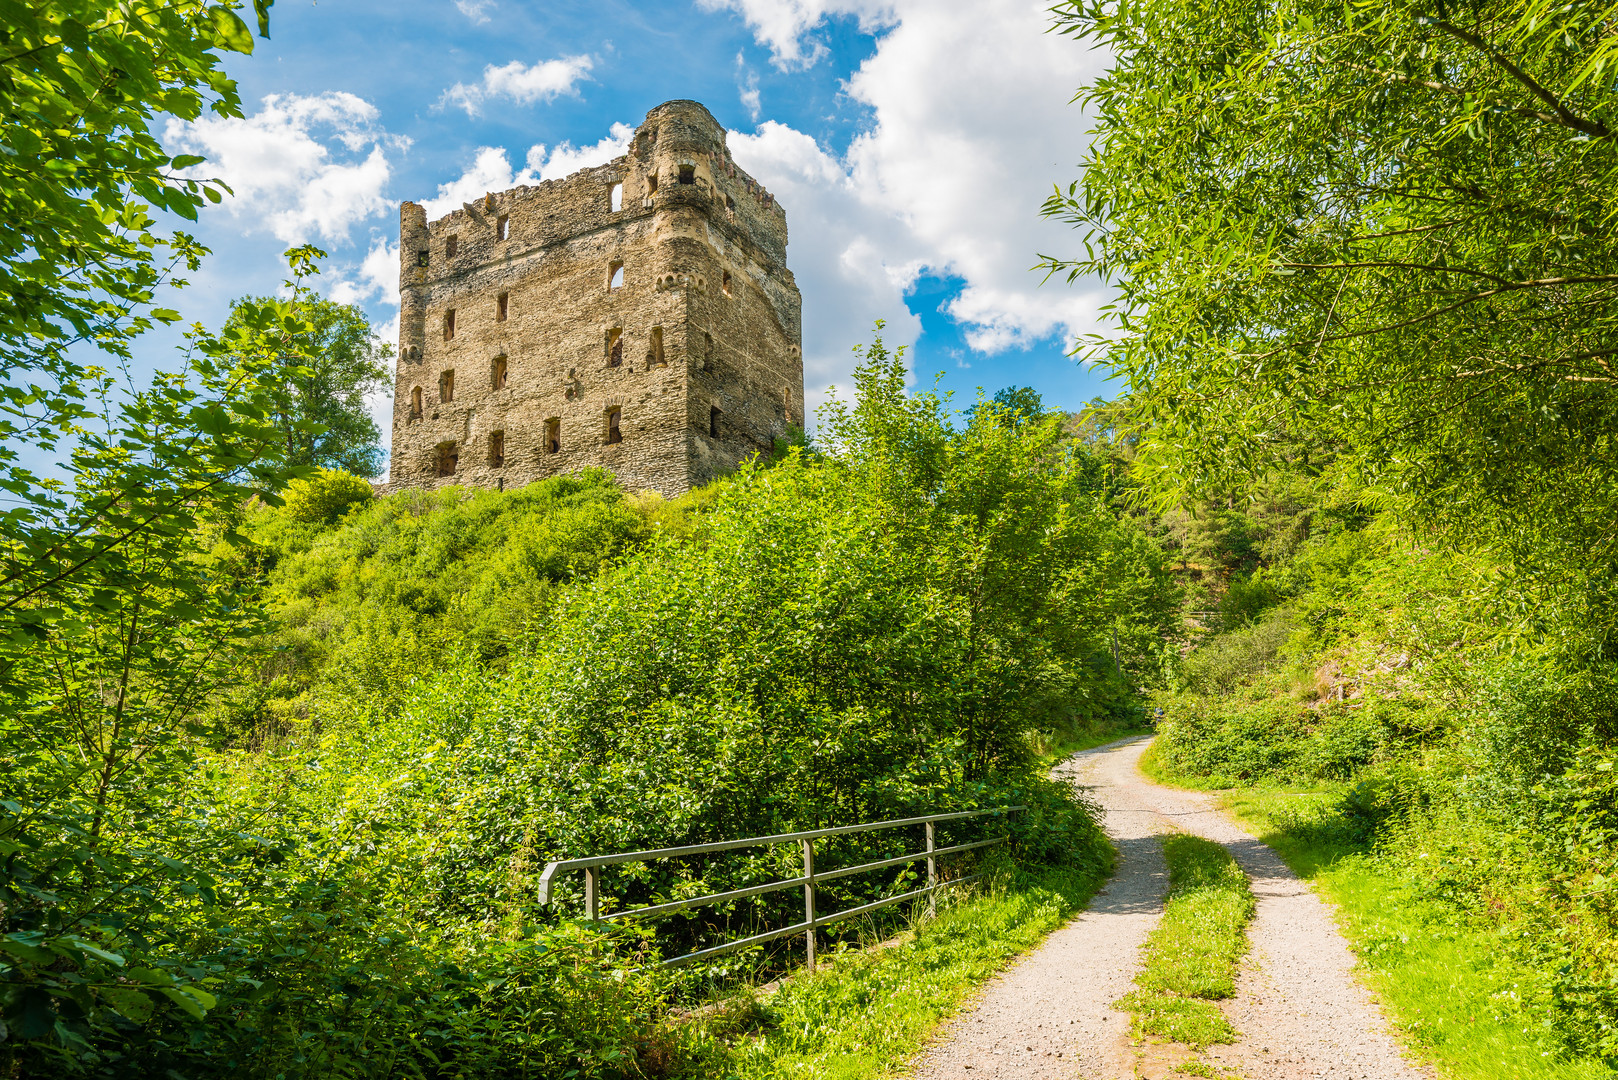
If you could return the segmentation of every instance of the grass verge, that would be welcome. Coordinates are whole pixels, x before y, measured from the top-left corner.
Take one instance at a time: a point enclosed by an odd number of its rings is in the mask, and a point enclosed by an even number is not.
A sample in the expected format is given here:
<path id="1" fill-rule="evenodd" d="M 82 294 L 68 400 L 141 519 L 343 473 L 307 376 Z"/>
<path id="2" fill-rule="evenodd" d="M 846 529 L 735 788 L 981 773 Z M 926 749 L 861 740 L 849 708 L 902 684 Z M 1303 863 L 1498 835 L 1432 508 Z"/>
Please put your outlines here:
<path id="1" fill-rule="evenodd" d="M 1254 911 L 1254 900 L 1245 876 L 1222 845 L 1186 834 L 1168 834 L 1161 839 L 1171 881 L 1163 916 L 1146 941 L 1142 970 L 1135 979 L 1137 987 L 1114 1005 L 1133 1014 L 1135 1034 L 1153 1036 L 1200 1050 L 1211 1044 L 1235 1042 L 1236 1034 L 1214 1001 L 1234 996 L 1236 966 L 1247 947 L 1244 930 Z"/>
<path id="2" fill-rule="evenodd" d="M 1341 786 L 1325 786 L 1306 789 L 1257 786 L 1226 790 L 1221 799 L 1226 808 L 1336 908 L 1336 921 L 1361 962 L 1361 977 L 1375 990 L 1405 1042 L 1455 1080 L 1613 1080 L 1615 1069 L 1595 1058 L 1568 1058 L 1550 1030 L 1548 993 L 1541 974 L 1511 957 L 1494 929 L 1478 924 L 1453 905 L 1423 894 L 1414 883 L 1401 878 L 1394 865 L 1345 837 L 1333 820 Z M 1142 760 L 1142 770 L 1155 780 L 1184 787 L 1216 787 L 1165 769 L 1153 746 Z"/>
<path id="3" fill-rule="evenodd" d="M 787 1077 L 811 1080 L 849 1080 L 887 1076 L 901 1072 L 939 1022 L 956 1011 L 973 990 L 1084 907 L 1105 879 L 1063 870 L 1014 872 L 940 907 L 937 917 L 920 921 L 891 946 L 841 954 L 819 972 L 795 976 L 766 1002 L 741 1002 L 706 1021 L 694 1041 L 705 1045 L 704 1075 L 759 1080 Z"/>

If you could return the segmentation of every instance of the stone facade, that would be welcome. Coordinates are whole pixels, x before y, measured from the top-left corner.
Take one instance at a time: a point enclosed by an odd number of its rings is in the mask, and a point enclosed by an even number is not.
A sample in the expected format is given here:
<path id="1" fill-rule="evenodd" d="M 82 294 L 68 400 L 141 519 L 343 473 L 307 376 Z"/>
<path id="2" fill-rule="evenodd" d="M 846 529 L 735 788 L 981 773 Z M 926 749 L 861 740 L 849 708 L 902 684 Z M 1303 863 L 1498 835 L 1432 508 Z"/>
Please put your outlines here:
<path id="1" fill-rule="evenodd" d="M 408 201 L 401 206 L 401 314 L 389 488 L 466 484 L 504 488 L 591 466 L 607 468 L 628 488 L 651 489 L 671 497 L 712 479 L 804 422 L 800 294 L 785 264 L 787 227 L 781 206 L 729 158 L 723 127 L 698 102 L 672 101 L 651 110 L 624 157 L 561 179 L 487 196 L 429 224 L 422 206 Z"/>

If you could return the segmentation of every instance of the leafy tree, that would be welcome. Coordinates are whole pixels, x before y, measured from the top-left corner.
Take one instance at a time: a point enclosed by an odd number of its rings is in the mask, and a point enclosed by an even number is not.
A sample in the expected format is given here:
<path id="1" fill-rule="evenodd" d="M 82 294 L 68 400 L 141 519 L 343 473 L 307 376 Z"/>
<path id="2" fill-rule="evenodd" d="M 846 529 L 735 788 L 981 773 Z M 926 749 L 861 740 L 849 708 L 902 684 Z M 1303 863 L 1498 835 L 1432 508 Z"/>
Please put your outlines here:
<path id="1" fill-rule="evenodd" d="M 206 109 L 225 116 L 242 116 L 235 85 L 219 67 L 219 51 L 252 52 L 253 37 L 232 6 L 188 0 L 138 7 L 99 0 L 43 0 L 0 5 L 0 254 L 0 433 L 0 487 L 45 517 L 60 508 L 19 463 L 22 449 L 30 443 L 48 453 L 76 421 L 90 419 L 85 394 L 94 381 L 69 350 L 86 341 L 118 357 L 128 357 L 130 342 L 155 321 L 177 322 L 179 313 L 151 306 L 158 289 L 181 269 L 195 269 L 204 250 L 187 233 L 163 234 L 151 213 L 153 207 L 193 220 L 202 204 L 221 201 L 223 183 L 189 177 L 201 158 L 168 156 L 153 133 L 161 115 L 193 120 Z M 260 32 L 267 35 L 270 0 L 255 0 Z M 11 514 L 12 523 L 36 517 L 26 510 Z"/>
<path id="2" fill-rule="evenodd" d="M 243 502 L 254 495 L 269 499 L 285 479 L 281 434 L 272 421 L 272 376 L 310 327 L 297 319 L 295 302 L 245 304 L 235 326 L 222 335 L 195 331 L 182 369 L 156 375 L 150 388 L 120 396 L 117 379 L 92 371 L 100 423 L 80 430 L 70 460 L 71 482 L 50 488 L 60 508 L 48 527 L 0 535 L 0 694 L 0 775 L 0 1017 L 14 1038 L 0 1049 L 0 1062 L 57 1073 L 98 1061 L 93 1043 L 137 1039 L 139 1026 L 172 1010 L 199 1020 L 216 1000 L 187 959 L 184 924 L 173 919 L 173 906 L 186 897 L 211 897 L 212 881 L 192 857 L 228 841 L 180 807 L 197 754 L 209 744 L 202 726 L 212 696 L 232 681 L 263 635 L 262 612 L 249 601 L 252 582 L 215 572 L 203 554 L 210 539 L 229 545 Z M 310 254 L 293 251 L 295 298 Z"/>
<path id="3" fill-rule="evenodd" d="M 1099 121 L 1084 177 L 1048 200 L 1046 211 L 1087 231 L 1085 257 L 1047 259 L 1050 270 L 1103 275 L 1119 288 L 1115 336 L 1088 345 L 1127 374 L 1149 436 L 1141 445 L 1140 472 L 1165 498 L 1236 485 L 1272 464 L 1288 440 L 1313 436 L 1344 450 L 1358 481 L 1399 497 L 1427 522 L 1448 526 L 1456 537 L 1504 544 L 1519 566 L 1541 566 L 1540 595 L 1562 595 L 1599 640 L 1614 629 L 1608 595 L 1618 561 L 1610 527 L 1618 508 L 1618 253 L 1608 228 L 1618 205 L 1618 91 L 1612 5 L 1528 0 L 1486 0 L 1462 6 L 1416 0 L 1370 5 L 1294 0 L 1268 5 L 1208 5 L 1186 0 L 1069 0 L 1057 8 L 1060 29 L 1111 50 L 1115 66 L 1081 94 Z"/>
<path id="4" fill-rule="evenodd" d="M 285 357 L 275 378 L 275 421 L 286 441 L 285 451 L 288 464 L 338 470 L 369 477 L 381 473 L 383 456 L 379 431 L 366 406 L 365 396 L 387 386 L 392 346 L 378 341 L 365 314 L 357 307 L 310 295 L 299 302 L 298 316 L 314 328 L 311 335 L 297 343 L 301 353 Z M 267 298 L 245 298 L 234 303 L 226 328 L 233 326 L 238 314 L 264 303 Z"/>

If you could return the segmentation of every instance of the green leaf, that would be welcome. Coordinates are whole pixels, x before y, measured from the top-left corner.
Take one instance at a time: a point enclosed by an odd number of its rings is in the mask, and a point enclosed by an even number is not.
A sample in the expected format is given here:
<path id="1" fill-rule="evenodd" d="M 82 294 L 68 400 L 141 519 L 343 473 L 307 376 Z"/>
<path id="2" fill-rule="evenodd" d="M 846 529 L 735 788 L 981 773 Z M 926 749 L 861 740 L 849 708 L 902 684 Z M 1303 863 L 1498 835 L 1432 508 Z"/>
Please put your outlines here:
<path id="1" fill-rule="evenodd" d="M 231 51 L 250 55 L 254 48 L 253 36 L 246 24 L 233 10 L 222 6 L 215 6 L 208 9 L 208 13 L 221 46 Z"/>
<path id="2" fill-rule="evenodd" d="M 155 1005 L 149 995 L 142 991 L 131 988 L 118 987 L 101 989 L 99 994 L 111 1007 L 124 1016 L 138 1023 L 143 1023 L 152 1015 Z"/>

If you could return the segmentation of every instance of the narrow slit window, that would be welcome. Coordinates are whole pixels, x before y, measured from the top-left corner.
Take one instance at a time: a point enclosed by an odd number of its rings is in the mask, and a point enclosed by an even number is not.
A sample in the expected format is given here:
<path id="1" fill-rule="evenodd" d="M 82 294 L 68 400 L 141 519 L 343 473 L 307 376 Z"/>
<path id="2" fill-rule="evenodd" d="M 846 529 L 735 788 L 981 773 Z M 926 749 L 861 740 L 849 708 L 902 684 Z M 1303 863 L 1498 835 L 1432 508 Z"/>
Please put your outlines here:
<path id="1" fill-rule="evenodd" d="M 489 451 L 489 464 L 493 467 L 502 467 L 505 462 L 505 439 L 503 431 L 497 431 L 490 434 Z"/>
<path id="2" fill-rule="evenodd" d="M 622 365 L 623 351 L 622 329 L 615 328 L 607 331 L 606 342 L 607 361 L 609 367 L 618 367 Z"/>
<path id="3" fill-rule="evenodd" d="M 458 249 L 458 236 L 455 234 L 451 234 L 446 238 L 445 245 L 445 250 L 446 258 L 452 259 L 456 256 Z"/>
<path id="4" fill-rule="evenodd" d="M 607 424 L 607 433 L 606 440 L 608 444 L 616 444 L 622 442 L 621 425 L 621 408 L 614 407 L 608 411 Z"/>
<path id="5" fill-rule="evenodd" d="M 648 174 L 647 179 L 647 196 L 654 195 L 658 189 L 658 177 L 655 171 Z"/>
<path id="6" fill-rule="evenodd" d="M 610 207 L 611 211 L 616 212 L 621 211 L 623 207 L 623 186 L 622 182 L 616 182 L 611 185 L 610 192 Z"/>
<path id="7" fill-rule="evenodd" d="M 499 355 L 493 359 L 491 367 L 491 388 L 496 391 L 504 389 L 507 384 L 507 371 L 508 363 L 506 355 Z"/>
<path id="8" fill-rule="evenodd" d="M 423 399 L 422 390 L 419 386 L 412 389 L 410 416 L 412 420 L 420 420 L 423 414 Z"/>
<path id="9" fill-rule="evenodd" d="M 709 433 L 710 437 L 717 439 L 720 435 L 721 410 L 716 406 L 710 407 L 709 422 Z"/>
<path id="10" fill-rule="evenodd" d="M 455 309 L 449 309 L 444 313 L 443 324 L 443 332 L 444 340 L 448 341 L 453 339 L 455 335 L 456 323 L 456 314 Z"/>
<path id="11" fill-rule="evenodd" d="M 713 371 L 714 353 L 714 341 L 711 332 L 703 331 L 703 340 L 702 371 Z"/>
<path id="12" fill-rule="evenodd" d="M 647 361 L 649 366 L 655 366 L 664 364 L 664 351 L 663 328 L 659 326 L 651 328 Z"/>
<path id="13" fill-rule="evenodd" d="M 452 369 L 441 373 L 439 384 L 439 400 L 441 404 L 447 404 L 453 402 L 454 384 L 454 374 Z"/>
<path id="14" fill-rule="evenodd" d="M 723 294 L 728 297 L 732 295 L 732 276 L 729 270 L 724 270 L 722 274 L 721 286 Z"/>
<path id="15" fill-rule="evenodd" d="M 452 476 L 456 472 L 458 464 L 458 453 L 456 443 L 452 442 L 441 443 L 437 448 L 437 475 L 442 478 Z"/>
<path id="16" fill-rule="evenodd" d="M 509 309 L 509 294 L 504 292 L 497 295 L 496 314 L 496 321 L 501 322 L 506 321 Z"/>
<path id="17" fill-rule="evenodd" d="M 696 178 L 694 165 L 680 165 L 678 172 L 678 182 L 682 185 L 694 185 Z"/>
<path id="18" fill-rule="evenodd" d="M 500 215 L 496 221 L 496 240 L 503 241 L 509 239 L 510 231 L 510 220 L 508 215 Z"/>
<path id="19" fill-rule="evenodd" d="M 609 263 L 608 275 L 609 289 L 618 289 L 624 286 L 624 264 L 619 260 L 614 260 Z"/>
<path id="20" fill-rule="evenodd" d="M 546 448 L 548 453 L 553 454 L 558 453 L 561 448 L 561 423 L 559 418 L 549 418 L 546 423 Z"/>

